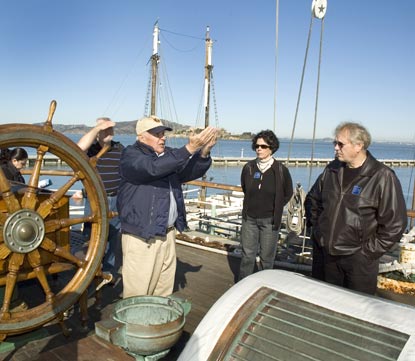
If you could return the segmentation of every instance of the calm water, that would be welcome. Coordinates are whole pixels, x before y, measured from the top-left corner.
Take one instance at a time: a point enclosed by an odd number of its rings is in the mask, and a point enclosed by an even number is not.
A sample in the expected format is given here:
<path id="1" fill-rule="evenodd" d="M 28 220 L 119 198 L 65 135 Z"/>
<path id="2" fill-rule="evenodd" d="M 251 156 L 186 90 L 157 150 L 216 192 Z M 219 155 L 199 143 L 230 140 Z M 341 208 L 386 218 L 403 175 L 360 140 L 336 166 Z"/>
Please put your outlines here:
<path id="1" fill-rule="evenodd" d="M 408 143 L 386 143 L 373 143 L 369 148 L 372 154 L 378 159 L 402 159 L 411 160 L 415 158 L 415 145 Z M 212 157 L 238 157 L 255 158 L 255 153 L 251 148 L 251 141 L 229 140 L 219 140 L 217 144 L 212 151 Z M 238 166 L 212 166 L 207 174 L 207 179 L 217 183 L 236 185 L 240 185 L 240 176 L 242 165 Z M 324 167 L 290 167 L 289 169 L 294 183 L 301 183 L 306 191 L 311 186 L 316 178 L 322 171 Z M 412 202 L 412 197 L 414 186 L 414 167 L 396 167 L 394 169 L 402 185 L 405 198 L 409 208 Z M 310 140 L 295 140 L 291 147 L 291 158 L 311 158 L 312 150 L 312 144 Z M 314 158 L 332 158 L 334 153 L 333 147 L 331 141 L 317 141 L 314 146 Z M 274 154 L 278 158 L 287 159 L 289 148 L 289 140 L 281 139 L 280 149 Z M 135 136 L 131 135 L 121 135 L 114 138 L 126 146 L 135 143 Z M 167 140 L 168 146 L 177 147 L 183 146 L 188 141 L 184 138 L 171 138 Z M 49 188 L 58 188 L 67 180 L 62 177 L 56 177 L 52 179 L 53 185 Z M 76 142 L 80 137 L 80 135 L 69 135 L 69 138 Z M 80 189 L 82 184 L 75 184 L 74 188 Z"/>

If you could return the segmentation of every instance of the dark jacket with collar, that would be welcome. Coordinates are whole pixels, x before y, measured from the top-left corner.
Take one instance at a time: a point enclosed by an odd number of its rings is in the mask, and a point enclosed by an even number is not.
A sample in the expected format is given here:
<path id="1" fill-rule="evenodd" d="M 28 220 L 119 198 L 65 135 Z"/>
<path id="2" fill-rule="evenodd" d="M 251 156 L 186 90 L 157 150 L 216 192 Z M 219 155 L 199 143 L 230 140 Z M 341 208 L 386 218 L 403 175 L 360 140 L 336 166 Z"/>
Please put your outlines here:
<path id="1" fill-rule="evenodd" d="M 273 164 L 271 166 L 271 170 L 273 173 L 275 180 L 276 187 L 275 194 L 274 203 L 273 224 L 275 229 L 280 229 L 281 221 L 284 207 L 288 202 L 292 196 L 293 190 L 292 180 L 288 169 L 279 161 L 274 160 Z M 244 196 L 242 216 L 245 220 L 247 216 L 247 206 L 251 200 L 251 194 L 250 190 L 253 186 L 254 181 L 254 173 L 257 172 L 256 159 L 254 159 L 245 164 L 241 173 L 241 184 Z"/>
<path id="2" fill-rule="evenodd" d="M 182 183 L 202 177 L 208 170 L 212 161 L 210 157 L 202 158 L 198 152 L 192 156 L 185 147 L 175 149 L 166 147 L 163 155 L 159 157 L 152 148 L 138 141 L 136 143 L 125 148 L 122 154 L 120 162 L 120 172 L 121 180 L 117 200 L 117 207 L 121 223 L 121 229 L 123 233 L 128 233 L 148 240 L 154 236 L 165 236 L 168 223 L 170 200 L 170 185 L 177 204 L 178 217 L 174 226 L 181 232 L 186 228 L 186 215 L 182 189 Z"/>
<path id="3" fill-rule="evenodd" d="M 25 180 L 20 171 L 13 165 L 11 161 L 9 161 L 1 165 L 3 171 L 6 178 L 9 180 L 22 183 L 25 183 Z"/>
<path id="4" fill-rule="evenodd" d="M 319 177 L 307 196 L 309 222 L 313 228 L 313 235 L 316 241 L 331 255 L 350 255 L 360 251 L 372 260 L 380 257 L 399 241 L 407 225 L 406 207 L 400 183 L 393 170 L 376 160 L 368 151 L 367 158 L 362 167 L 358 176 L 343 190 L 342 183 L 345 164 L 336 159 L 330 163 Z"/>

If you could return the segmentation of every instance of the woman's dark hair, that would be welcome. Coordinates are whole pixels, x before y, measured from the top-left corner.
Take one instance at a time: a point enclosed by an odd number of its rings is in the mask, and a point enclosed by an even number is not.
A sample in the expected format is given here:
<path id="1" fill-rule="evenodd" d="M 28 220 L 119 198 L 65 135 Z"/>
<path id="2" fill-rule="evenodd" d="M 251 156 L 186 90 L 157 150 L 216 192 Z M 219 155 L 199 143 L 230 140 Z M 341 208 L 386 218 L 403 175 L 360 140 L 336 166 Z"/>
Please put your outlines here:
<path id="1" fill-rule="evenodd" d="M 12 160 L 14 159 L 18 161 L 28 159 L 28 154 L 26 150 L 22 148 L 14 148 L 10 153 L 9 159 Z"/>
<path id="2" fill-rule="evenodd" d="M 261 138 L 269 145 L 271 150 L 272 154 L 276 152 L 279 148 L 280 145 L 279 140 L 272 130 L 263 130 L 255 135 L 252 139 L 252 150 L 256 151 L 255 150 L 255 146 L 258 139 Z"/>
<path id="3" fill-rule="evenodd" d="M 9 148 L 1 148 L 0 153 L 0 164 L 4 164 L 8 162 L 10 159 L 10 154 L 11 152 Z"/>

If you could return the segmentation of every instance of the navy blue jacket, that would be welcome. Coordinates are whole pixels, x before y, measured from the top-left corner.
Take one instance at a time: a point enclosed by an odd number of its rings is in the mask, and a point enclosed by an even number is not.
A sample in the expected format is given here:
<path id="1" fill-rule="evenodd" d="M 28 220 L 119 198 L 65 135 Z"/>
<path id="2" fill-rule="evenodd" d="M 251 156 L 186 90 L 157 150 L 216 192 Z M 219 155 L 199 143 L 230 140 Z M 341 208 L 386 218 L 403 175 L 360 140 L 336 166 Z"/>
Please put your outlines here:
<path id="1" fill-rule="evenodd" d="M 163 155 L 159 157 L 152 148 L 138 141 L 136 143 L 125 148 L 122 154 L 120 162 L 120 170 L 121 180 L 117 200 L 117 207 L 121 223 L 121 229 L 123 233 L 128 233 L 147 240 L 157 235 L 163 237 L 166 233 L 170 203 L 170 184 L 177 204 L 178 217 L 175 223 L 177 230 L 181 232 L 186 228 L 186 215 L 182 189 L 182 183 L 202 177 L 208 170 L 212 161 L 210 157 L 202 158 L 198 152 L 191 156 L 186 147 L 178 148 L 172 148 L 166 147 Z"/>

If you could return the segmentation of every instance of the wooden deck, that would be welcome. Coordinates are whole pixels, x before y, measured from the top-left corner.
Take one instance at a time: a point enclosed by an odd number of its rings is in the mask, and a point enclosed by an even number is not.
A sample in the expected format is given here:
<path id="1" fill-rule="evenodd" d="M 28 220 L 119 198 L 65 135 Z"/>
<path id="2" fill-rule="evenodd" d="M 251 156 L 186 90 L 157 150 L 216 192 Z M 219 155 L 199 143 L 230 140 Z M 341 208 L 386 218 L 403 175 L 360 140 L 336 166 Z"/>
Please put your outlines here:
<path id="1" fill-rule="evenodd" d="M 120 348 L 109 343 L 95 335 L 95 322 L 110 318 L 115 304 L 122 296 L 122 286 L 121 282 L 112 286 L 108 285 L 102 289 L 102 307 L 98 308 L 94 305 L 95 299 L 93 293 L 88 300 L 88 312 L 89 318 L 87 327 L 83 328 L 79 319 L 79 312 L 78 307 L 74 307 L 69 318 L 64 322 L 72 330 L 69 337 L 63 336 L 61 328 L 56 322 L 46 325 L 40 329 L 23 335 L 9 337 L 0 346 L 0 360 L 21 361 L 37 360 L 44 361 L 134 361 L 133 357 L 129 355 Z M 174 294 L 192 302 L 192 309 L 187 316 L 183 334 L 178 342 L 162 360 L 167 361 L 177 360 L 186 343 L 203 317 L 218 298 L 230 288 L 233 284 L 239 268 L 239 258 L 232 257 L 217 253 L 206 251 L 177 243 L 177 251 L 178 261 Z M 386 292 L 378 296 L 404 303 L 408 303 L 401 299 L 396 299 L 396 295 Z M 28 288 L 25 292 L 32 292 Z"/>
<path id="2" fill-rule="evenodd" d="M 42 329 L 23 335 L 10 337 L 5 341 L 15 345 L 15 349 L 6 351 L 0 349 L 0 360 L 42 360 L 46 361 L 63 360 L 67 361 L 106 360 L 134 360 L 134 358 L 128 355 L 115 346 L 109 344 L 95 335 L 94 323 L 111 316 L 115 302 L 120 299 L 122 290 L 121 282 L 114 286 L 104 286 L 103 291 L 103 298 L 102 309 L 97 309 L 94 305 L 94 296 L 89 299 L 89 318 L 87 330 L 81 327 L 77 307 L 66 322 L 67 326 L 71 328 L 71 335 L 67 338 L 62 335 L 60 326 L 56 324 L 46 325 Z M 192 302 L 192 308 L 186 319 L 185 328 L 180 340 L 163 360 L 176 360 L 191 335 L 204 315 L 218 298 L 234 284 L 234 280 L 239 266 L 239 259 L 178 244 L 177 249 L 178 261 L 174 294 Z"/>

